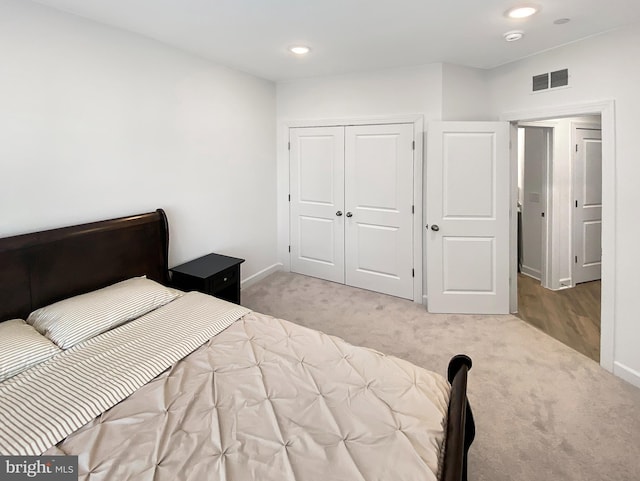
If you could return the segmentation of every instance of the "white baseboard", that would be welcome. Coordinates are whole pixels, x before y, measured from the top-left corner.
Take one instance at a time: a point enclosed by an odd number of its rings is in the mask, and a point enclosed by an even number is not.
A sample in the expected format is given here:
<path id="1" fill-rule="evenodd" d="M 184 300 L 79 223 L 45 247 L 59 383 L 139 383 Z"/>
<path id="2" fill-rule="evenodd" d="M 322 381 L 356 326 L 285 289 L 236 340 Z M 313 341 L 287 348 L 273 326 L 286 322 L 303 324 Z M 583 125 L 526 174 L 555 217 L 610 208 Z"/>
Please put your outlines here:
<path id="1" fill-rule="evenodd" d="M 619 362 L 615 361 L 613 373 L 617 376 L 634 385 L 640 388 L 640 372 L 622 364 Z"/>
<path id="2" fill-rule="evenodd" d="M 283 263 L 276 263 L 252 275 L 241 281 L 241 288 L 246 288 L 265 278 L 271 274 L 275 272 L 279 271 L 283 269 Z"/>
<path id="3" fill-rule="evenodd" d="M 566 278 L 562 279 L 559 279 L 559 286 L 561 286 L 557 289 L 556 290 L 568 289 L 573 287 L 573 286 L 571 278 Z"/>
<path id="4" fill-rule="evenodd" d="M 423 294 L 422 299 L 422 304 L 426 307 L 428 306 L 428 302 L 427 298 L 428 299 L 426 294 Z"/>
<path id="5" fill-rule="evenodd" d="M 523 265 L 521 268 L 521 273 L 535 279 L 539 281 L 541 280 L 541 272 L 538 270 L 533 269 Z"/>

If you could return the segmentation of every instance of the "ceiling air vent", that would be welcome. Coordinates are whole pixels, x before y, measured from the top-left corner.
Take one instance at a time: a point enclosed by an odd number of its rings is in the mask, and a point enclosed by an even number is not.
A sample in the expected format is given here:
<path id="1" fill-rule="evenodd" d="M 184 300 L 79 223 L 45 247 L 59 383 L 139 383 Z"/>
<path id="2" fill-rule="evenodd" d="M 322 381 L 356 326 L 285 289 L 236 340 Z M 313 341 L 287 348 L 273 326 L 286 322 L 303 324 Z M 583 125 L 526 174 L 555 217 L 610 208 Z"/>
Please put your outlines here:
<path id="1" fill-rule="evenodd" d="M 549 88 L 549 75 L 550 74 L 546 73 L 545 74 L 537 75 L 533 77 L 533 92 L 537 91 L 544 90 Z"/>
<path id="2" fill-rule="evenodd" d="M 533 92 L 567 86 L 569 76 L 568 69 L 564 69 L 556 71 L 533 76 L 532 81 L 532 88 Z"/>
<path id="3" fill-rule="evenodd" d="M 565 69 L 556 71 L 550 73 L 550 88 L 554 88 L 568 85 L 568 69 Z"/>

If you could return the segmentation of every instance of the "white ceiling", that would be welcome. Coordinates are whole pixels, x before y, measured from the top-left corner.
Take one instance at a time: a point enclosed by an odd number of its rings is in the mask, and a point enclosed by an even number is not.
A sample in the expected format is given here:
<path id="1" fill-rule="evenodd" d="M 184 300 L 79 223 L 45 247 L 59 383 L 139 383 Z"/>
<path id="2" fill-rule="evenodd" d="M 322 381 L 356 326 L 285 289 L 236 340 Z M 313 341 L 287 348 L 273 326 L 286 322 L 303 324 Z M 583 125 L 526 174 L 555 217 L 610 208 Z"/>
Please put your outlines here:
<path id="1" fill-rule="evenodd" d="M 513 0 L 35 0 L 40 3 L 140 34 L 252 74 L 274 81 L 444 62 L 480 68 L 490 68 L 605 31 L 640 21 L 640 0 L 534 0 L 543 10 L 525 21 L 505 18 L 504 12 L 514 5 L 532 2 Z M 295 44 L 307 44 L 314 50 L 304 58 L 295 57 L 286 48 Z M 502 34 L 512 29 L 525 30 L 525 37 L 518 42 L 506 43 Z M 555 25 L 553 21 L 565 17 L 572 19 L 567 25 Z"/>

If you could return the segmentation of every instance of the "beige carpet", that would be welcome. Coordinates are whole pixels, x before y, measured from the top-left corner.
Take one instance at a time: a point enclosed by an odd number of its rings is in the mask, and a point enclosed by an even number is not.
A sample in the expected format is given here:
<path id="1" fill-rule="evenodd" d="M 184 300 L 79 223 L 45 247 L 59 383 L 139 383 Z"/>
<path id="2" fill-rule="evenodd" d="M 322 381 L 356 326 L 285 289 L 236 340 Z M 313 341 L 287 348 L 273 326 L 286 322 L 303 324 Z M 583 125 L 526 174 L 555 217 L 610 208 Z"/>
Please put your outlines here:
<path id="1" fill-rule="evenodd" d="M 341 337 L 354 344 L 367 346 L 408 360 L 420 366 L 445 374 L 449 358 L 456 353 L 467 353 L 475 362 L 470 374 L 469 393 L 477 425 L 477 437 L 470 453 L 469 480 L 506 481 L 549 480 L 640 481 L 640 390 L 611 375 L 594 362 L 513 316 L 437 315 L 427 313 L 423 306 L 401 299 L 294 274 L 279 272 L 244 290 L 242 304 L 257 311 L 285 319 Z"/>

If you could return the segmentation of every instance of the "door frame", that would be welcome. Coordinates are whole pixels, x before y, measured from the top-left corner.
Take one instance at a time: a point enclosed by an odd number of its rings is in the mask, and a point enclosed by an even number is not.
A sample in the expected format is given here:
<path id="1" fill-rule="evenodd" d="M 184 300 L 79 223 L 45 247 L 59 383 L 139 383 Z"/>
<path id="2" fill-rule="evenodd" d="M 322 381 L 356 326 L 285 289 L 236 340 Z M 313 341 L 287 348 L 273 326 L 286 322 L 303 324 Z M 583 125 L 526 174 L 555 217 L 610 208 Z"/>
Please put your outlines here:
<path id="1" fill-rule="evenodd" d="M 290 261 L 288 249 L 290 242 L 290 224 L 288 195 L 290 191 L 290 170 L 288 145 L 289 139 L 289 129 L 297 127 L 319 127 L 371 125 L 407 123 L 413 123 L 415 144 L 414 159 L 414 188 L 413 203 L 415 207 L 413 223 L 413 260 L 415 276 L 413 282 L 413 300 L 417 303 L 423 303 L 423 268 L 424 234 L 422 227 L 424 223 L 423 203 L 424 159 L 424 114 L 413 114 L 401 116 L 316 119 L 293 119 L 280 122 L 278 128 L 278 171 L 277 175 L 278 185 L 277 189 L 278 193 L 277 207 L 278 215 L 278 255 L 284 271 L 290 272 Z"/>
<path id="2" fill-rule="evenodd" d="M 615 240 L 616 228 L 616 207 L 615 186 L 616 166 L 615 123 L 615 100 L 605 100 L 597 102 L 582 103 L 506 112 L 500 114 L 500 119 L 514 123 L 521 121 L 532 121 L 595 114 L 601 115 L 603 168 L 602 175 L 603 222 L 602 239 L 602 272 L 600 365 L 607 370 L 620 375 L 619 369 L 615 369 L 615 334 L 616 312 L 615 300 L 616 284 L 615 270 L 616 260 Z M 517 155 L 516 162 L 512 167 L 511 190 L 512 194 L 511 251 L 511 302 L 512 312 L 517 311 L 517 218 L 515 214 L 517 198 Z"/>

